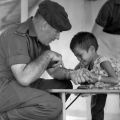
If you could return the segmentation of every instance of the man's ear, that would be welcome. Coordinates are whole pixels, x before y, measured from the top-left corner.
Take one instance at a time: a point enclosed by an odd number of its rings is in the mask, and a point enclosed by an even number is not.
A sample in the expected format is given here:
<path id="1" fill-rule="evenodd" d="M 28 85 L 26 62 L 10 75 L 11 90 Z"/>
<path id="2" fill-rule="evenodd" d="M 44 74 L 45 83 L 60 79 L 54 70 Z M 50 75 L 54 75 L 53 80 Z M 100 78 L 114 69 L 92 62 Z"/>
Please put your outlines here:
<path id="1" fill-rule="evenodd" d="M 45 21 L 43 21 L 42 25 L 42 29 L 43 31 L 47 29 L 48 25 L 47 27 L 47 22 Z"/>

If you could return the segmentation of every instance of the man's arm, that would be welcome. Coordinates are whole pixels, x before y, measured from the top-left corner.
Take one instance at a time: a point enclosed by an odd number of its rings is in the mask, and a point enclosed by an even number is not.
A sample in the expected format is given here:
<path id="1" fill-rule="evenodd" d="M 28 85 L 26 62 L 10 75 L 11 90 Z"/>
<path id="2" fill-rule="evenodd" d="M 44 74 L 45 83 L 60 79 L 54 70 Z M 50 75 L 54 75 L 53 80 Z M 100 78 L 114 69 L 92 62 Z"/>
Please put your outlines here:
<path id="1" fill-rule="evenodd" d="M 47 51 L 45 52 L 33 61 L 27 64 L 19 64 L 13 65 L 12 64 L 11 69 L 15 77 L 20 84 L 24 86 L 27 86 L 33 82 L 42 75 L 45 70 L 46 70 L 48 66 L 51 61 L 59 61 L 57 62 L 61 61 L 61 57 L 60 54 L 58 54 L 54 52 L 50 51 Z"/>
<path id="2" fill-rule="evenodd" d="M 70 80 L 71 79 L 70 74 L 71 71 L 74 71 L 71 69 L 67 69 L 63 67 L 58 67 L 54 68 L 51 68 L 46 71 L 54 78 L 60 80 L 64 80 L 65 79 Z"/>
<path id="3" fill-rule="evenodd" d="M 103 31 L 104 28 L 96 23 L 95 23 L 93 27 L 92 32 L 96 37 L 101 39 L 103 41 L 105 39 L 110 40 L 108 39 L 113 39 L 113 40 L 118 38 L 119 39 L 120 39 L 120 35 L 112 34 L 108 33 Z"/>
<path id="4" fill-rule="evenodd" d="M 74 84 L 78 85 L 77 84 L 83 83 L 90 80 L 89 79 L 89 78 L 86 74 L 84 79 L 83 74 L 85 69 L 81 69 L 80 66 L 80 64 L 76 65 L 80 68 L 76 68 L 75 70 L 69 69 L 67 69 L 63 67 L 59 67 L 59 66 L 55 68 L 52 68 L 48 69 L 48 73 L 54 78 L 60 80 L 71 80 Z"/>
<path id="5" fill-rule="evenodd" d="M 104 48 L 102 47 L 107 47 L 104 49 L 107 50 L 103 52 L 106 52 L 103 54 L 108 55 L 109 54 L 111 56 L 115 56 L 113 57 L 120 56 L 119 54 L 120 52 L 120 48 L 119 50 L 120 46 L 120 35 L 113 34 L 107 33 L 103 31 L 103 27 L 99 25 L 96 23 L 95 22 L 94 28 L 93 26 L 92 32 L 96 37 L 98 41 L 101 45 L 104 44 L 102 45 L 104 46 L 100 46 L 100 50 L 102 48 L 103 51 Z M 107 51 L 108 49 L 108 53 Z"/>

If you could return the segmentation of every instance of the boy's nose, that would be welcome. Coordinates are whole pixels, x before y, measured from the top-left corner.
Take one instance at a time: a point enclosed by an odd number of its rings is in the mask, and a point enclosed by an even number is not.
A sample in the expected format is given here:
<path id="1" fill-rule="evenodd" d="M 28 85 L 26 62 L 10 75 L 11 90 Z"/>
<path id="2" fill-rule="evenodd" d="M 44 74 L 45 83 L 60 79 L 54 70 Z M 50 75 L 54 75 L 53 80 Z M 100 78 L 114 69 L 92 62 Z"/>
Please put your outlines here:
<path id="1" fill-rule="evenodd" d="M 82 62 L 81 61 L 81 58 L 79 57 L 77 57 L 78 61 Z"/>
<path id="2" fill-rule="evenodd" d="M 56 39 L 59 40 L 60 36 L 60 32 L 56 34 Z"/>

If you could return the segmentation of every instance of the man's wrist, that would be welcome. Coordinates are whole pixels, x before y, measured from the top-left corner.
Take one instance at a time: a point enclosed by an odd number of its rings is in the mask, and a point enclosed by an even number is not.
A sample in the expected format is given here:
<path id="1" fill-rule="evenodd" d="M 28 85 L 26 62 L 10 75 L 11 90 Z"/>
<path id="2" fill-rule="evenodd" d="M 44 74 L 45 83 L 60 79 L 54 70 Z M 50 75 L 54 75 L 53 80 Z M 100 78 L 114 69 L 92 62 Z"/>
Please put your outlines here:
<path id="1" fill-rule="evenodd" d="M 52 59 L 52 55 L 50 50 L 48 50 L 44 52 L 44 55 L 48 58 L 46 59 L 50 60 Z"/>

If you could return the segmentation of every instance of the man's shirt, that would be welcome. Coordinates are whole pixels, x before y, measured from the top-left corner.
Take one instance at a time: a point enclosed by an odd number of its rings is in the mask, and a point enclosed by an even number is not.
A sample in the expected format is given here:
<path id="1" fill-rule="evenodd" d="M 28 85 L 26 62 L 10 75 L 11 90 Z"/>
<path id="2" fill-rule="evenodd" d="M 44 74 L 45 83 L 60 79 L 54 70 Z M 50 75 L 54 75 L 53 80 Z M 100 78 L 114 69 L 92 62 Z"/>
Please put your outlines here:
<path id="1" fill-rule="evenodd" d="M 45 51 L 50 49 L 50 46 L 46 46 L 41 43 L 40 42 L 37 38 L 36 34 L 33 32 L 31 31 L 34 31 L 34 27 L 32 21 L 32 17 L 25 22 L 17 25 L 14 25 L 6 30 L 0 37 L 0 80 L 1 82 L 1 78 L 7 78 L 6 81 L 8 81 L 12 80 L 14 78 L 13 74 L 11 70 L 11 66 L 15 64 L 27 64 L 35 59 L 41 54 Z M 1 85 L 5 80 L 0 83 Z"/>

